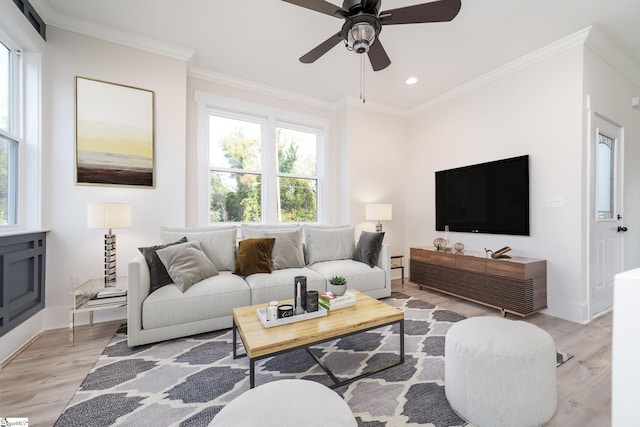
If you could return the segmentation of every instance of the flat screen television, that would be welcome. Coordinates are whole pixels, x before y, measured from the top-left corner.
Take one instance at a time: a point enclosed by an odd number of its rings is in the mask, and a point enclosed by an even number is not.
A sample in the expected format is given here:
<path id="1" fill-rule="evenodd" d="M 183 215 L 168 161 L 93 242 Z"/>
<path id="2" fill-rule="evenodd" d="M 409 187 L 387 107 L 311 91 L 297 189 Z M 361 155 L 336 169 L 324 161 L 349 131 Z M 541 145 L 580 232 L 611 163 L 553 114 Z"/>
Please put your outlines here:
<path id="1" fill-rule="evenodd" d="M 529 155 L 522 156 L 435 172 L 435 214 L 436 230 L 444 231 L 447 224 L 450 231 L 461 232 L 484 233 L 516 235 L 529 235 Z"/>

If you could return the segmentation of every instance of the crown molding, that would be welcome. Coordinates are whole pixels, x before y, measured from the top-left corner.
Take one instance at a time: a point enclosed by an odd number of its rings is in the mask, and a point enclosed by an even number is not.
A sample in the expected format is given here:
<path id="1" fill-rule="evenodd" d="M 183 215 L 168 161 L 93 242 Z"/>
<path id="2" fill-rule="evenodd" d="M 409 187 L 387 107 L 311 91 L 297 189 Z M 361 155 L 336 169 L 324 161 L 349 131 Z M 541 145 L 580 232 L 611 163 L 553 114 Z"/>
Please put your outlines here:
<path id="1" fill-rule="evenodd" d="M 624 55 L 621 50 L 611 43 L 600 31 L 592 27 L 585 44 L 608 63 L 630 80 L 636 85 L 640 87 L 640 68 Z"/>
<path id="2" fill-rule="evenodd" d="M 273 86 L 259 83 L 212 71 L 198 67 L 191 67 L 188 71 L 189 77 L 197 78 L 211 82 L 249 91 L 260 94 L 317 108 L 333 111 L 338 111 L 338 104 L 336 103 L 304 95 Z"/>
<path id="3" fill-rule="evenodd" d="M 194 54 L 193 50 L 162 42 L 133 33 L 118 30 L 108 27 L 86 21 L 80 20 L 52 11 L 45 0 L 30 0 L 38 12 L 43 18 L 47 25 L 108 41 L 169 57 L 187 62 L 190 61 Z"/>
<path id="4" fill-rule="evenodd" d="M 584 44 L 590 32 L 592 27 L 588 27 L 550 44 L 543 47 L 515 60 L 467 82 L 427 101 L 410 110 L 410 116 L 414 116 L 465 94 L 527 67 L 575 47 L 579 46 Z"/>

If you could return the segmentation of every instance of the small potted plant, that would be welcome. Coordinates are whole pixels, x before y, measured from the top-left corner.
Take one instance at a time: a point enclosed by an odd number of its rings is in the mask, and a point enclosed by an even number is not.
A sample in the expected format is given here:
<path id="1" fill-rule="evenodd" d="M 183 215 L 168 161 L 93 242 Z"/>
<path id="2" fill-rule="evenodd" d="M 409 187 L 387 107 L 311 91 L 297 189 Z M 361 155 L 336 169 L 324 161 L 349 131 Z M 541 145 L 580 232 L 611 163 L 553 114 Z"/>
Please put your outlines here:
<path id="1" fill-rule="evenodd" d="M 346 292 L 347 286 L 347 281 L 344 277 L 340 276 L 335 276 L 331 278 L 330 277 L 329 282 L 328 291 L 332 292 L 335 296 L 342 296 Z"/>

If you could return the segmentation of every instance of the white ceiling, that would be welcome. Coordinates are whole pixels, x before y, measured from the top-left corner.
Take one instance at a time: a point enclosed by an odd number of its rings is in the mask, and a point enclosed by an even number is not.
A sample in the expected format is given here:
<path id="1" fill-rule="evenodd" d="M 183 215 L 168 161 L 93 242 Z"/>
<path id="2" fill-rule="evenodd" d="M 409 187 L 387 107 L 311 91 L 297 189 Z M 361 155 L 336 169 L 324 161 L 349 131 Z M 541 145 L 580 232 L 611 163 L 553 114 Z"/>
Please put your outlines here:
<path id="1" fill-rule="evenodd" d="M 252 84 L 263 85 L 334 103 L 348 97 L 358 97 L 360 88 L 360 56 L 347 50 L 340 44 L 313 64 L 301 64 L 298 58 L 339 30 L 344 21 L 277 0 L 30 0 L 47 24 L 121 41 L 130 39 L 135 46 L 160 44 L 178 55 L 193 54 L 190 59 L 191 68 L 228 76 Z M 462 0 L 461 11 L 453 22 L 384 26 L 380 38 L 392 62 L 385 70 L 374 72 L 366 61 L 366 102 L 402 109 L 413 108 L 486 73 L 578 31 L 593 26 L 640 68 L 640 0 Z M 420 0 L 383 0 L 381 11 L 424 2 Z M 411 75 L 420 79 L 416 85 L 408 86 L 403 82 Z"/>

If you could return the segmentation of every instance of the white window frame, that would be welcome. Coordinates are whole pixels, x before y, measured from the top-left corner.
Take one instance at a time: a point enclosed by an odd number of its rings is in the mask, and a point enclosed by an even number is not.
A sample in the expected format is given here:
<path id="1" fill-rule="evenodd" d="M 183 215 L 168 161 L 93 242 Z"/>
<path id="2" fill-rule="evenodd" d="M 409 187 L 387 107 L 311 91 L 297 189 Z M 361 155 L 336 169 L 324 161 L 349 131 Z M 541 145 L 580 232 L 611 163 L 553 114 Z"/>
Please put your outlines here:
<path id="1" fill-rule="evenodd" d="M 321 118 L 259 104 L 252 103 L 196 90 L 195 97 L 197 108 L 197 165 L 196 204 L 198 225 L 209 225 L 209 142 L 208 117 L 211 112 L 218 112 L 226 116 L 237 117 L 263 118 L 265 125 L 263 129 L 262 170 L 263 175 L 262 190 L 262 224 L 278 224 L 277 207 L 277 181 L 278 175 L 275 136 L 277 126 L 308 131 L 313 130 L 318 132 L 316 162 L 318 186 L 317 195 L 317 223 L 326 222 L 328 207 L 324 205 L 328 199 L 325 193 L 326 189 L 324 161 L 330 126 L 328 120 Z M 238 224 L 235 222 L 226 224 Z"/>
<path id="2" fill-rule="evenodd" d="M 42 54 L 45 50 L 45 42 L 17 7 L 8 7 L 0 17 L 0 38 L 10 50 L 20 57 L 20 61 L 13 61 L 16 78 L 13 83 L 19 86 L 14 88 L 12 100 L 14 109 L 11 126 L 11 138 L 18 140 L 17 183 L 14 189 L 17 193 L 16 199 L 16 224 L 0 226 L 0 233 L 6 233 L 27 230 L 41 230 L 43 225 L 42 198 L 42 158 L 43 158 L 41 137 L 42 73 Z"/>
<path id="3" fill-rule="evenodd" d="M 8 129 L 0 129 L 0 135 L 16 143 L 15 147 L 9 149 L 7 156 L 9 161 L 7 171 L 9 178 L 7 193 L 8 203 L 7 224 L 0 224 L 0 231 L 11 231 L 21 225 L 20 215 L 21 197 L 21 165 L 24 151 L 23 146 L 24 101 L 24 74 L 22 56 L 22 50 L 16 42 L 5 34 L 0 32 L 0 41 L 9 51 L 9 106 Z"/>

